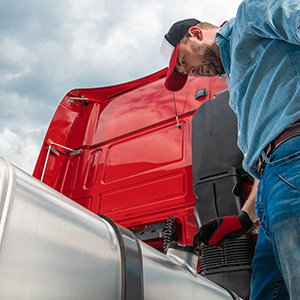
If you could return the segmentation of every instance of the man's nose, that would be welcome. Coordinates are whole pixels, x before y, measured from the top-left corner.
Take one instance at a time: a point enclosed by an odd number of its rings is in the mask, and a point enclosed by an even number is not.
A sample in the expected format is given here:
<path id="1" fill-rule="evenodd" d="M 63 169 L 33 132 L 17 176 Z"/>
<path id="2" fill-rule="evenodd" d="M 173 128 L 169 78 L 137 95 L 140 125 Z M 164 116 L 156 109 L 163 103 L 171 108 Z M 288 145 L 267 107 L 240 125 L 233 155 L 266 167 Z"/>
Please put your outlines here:
<path id="1" fill-rule="evenodd" d="M 186 75 L 187 73 L 184 67 L 185 66 L 176 66 L 176 71 L 181 74 Z"/>

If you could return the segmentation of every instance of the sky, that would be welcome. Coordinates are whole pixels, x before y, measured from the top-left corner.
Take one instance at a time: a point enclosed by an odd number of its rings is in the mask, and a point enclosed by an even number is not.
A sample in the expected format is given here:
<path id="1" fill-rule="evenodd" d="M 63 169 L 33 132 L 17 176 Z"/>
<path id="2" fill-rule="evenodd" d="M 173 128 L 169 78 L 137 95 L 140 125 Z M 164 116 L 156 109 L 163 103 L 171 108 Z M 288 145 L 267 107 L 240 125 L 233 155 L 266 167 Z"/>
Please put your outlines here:
<path id="1" fill-rule="evenodd" d="M 66 93 L 75 88 L 102 87 L 126 82 L 148 75 L 166 67 L 166 63 L 160 55 L 160 47 L 163 36 L 175 21 L 192 17 L 219 25 L 235 16 L 240 0 L 149 0 L 145 1 L 135 0 L 0 0 L 0 155 L 16 166 L 32 174 L 45 134 L 57 107 Z"/>

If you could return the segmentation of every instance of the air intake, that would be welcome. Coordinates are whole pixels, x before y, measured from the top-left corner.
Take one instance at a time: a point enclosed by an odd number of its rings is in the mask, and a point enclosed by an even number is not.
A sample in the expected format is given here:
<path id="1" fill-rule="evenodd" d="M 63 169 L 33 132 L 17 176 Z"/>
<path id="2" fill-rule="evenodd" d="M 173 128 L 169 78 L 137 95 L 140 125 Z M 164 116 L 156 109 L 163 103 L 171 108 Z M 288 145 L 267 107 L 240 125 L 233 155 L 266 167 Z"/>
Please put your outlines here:
<path id="1" fill-rule="evenodd" d="M 250 291 L 250 280 L 252 271 L 251 264 L 254 253 L 255 246 L 255 242 L 251 236 L 245 236 L 234 240 L 226 240 L 220 244 L 222 249 L 220 249 L 215 246 L 200 246 L 200 274 L 222 286 L 233 291 L 244 299 L 249 299 Z"/>

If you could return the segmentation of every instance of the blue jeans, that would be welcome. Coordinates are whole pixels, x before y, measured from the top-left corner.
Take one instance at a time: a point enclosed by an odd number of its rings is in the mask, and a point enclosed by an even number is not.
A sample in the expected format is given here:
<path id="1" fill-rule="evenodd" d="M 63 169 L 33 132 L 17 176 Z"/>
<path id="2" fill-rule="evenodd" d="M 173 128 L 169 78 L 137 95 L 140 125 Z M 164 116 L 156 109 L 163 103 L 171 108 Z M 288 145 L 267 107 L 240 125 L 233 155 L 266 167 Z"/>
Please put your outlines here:
<path id="1" fill-rule="evenodd" d="M 275 299 L 300 299 L 300 137 L 296 137 L 287 141 L 283 144 L 274 152 L 266 166 L 263 176 L 258 187 L 256 203 L 256 209 L 260 225 L 258 240 L 252 265 L 253 269 L 251 288 L 251 299 L 258 299 L 262 300 Z"/>

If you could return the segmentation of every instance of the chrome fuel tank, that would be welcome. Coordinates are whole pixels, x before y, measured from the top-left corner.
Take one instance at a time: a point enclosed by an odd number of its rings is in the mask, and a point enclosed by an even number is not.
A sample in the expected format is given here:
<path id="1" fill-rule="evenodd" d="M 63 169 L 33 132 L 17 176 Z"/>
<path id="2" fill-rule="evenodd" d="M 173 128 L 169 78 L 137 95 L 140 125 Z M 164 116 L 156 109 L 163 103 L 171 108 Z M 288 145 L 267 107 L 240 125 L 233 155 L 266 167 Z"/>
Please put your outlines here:
<path id="1" fill-rule="evenodd" d="M 145 299 L 149 300 L 172 299 L 237 299 L 233 294 L 197 274 L 195 270 L 179 258 L 167 256 L 137 240 L 133 233 L 126 229 L 118 226 L 106 217 L 100 217 L 85 209 L 59 193 L 0 158 L 0 299 L 26 299 L 30 300 L 53 299 L 97 299 L 110 300 L 119 299 L 136 300 Z"/>

